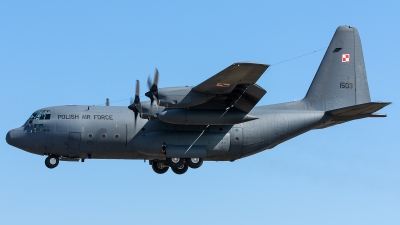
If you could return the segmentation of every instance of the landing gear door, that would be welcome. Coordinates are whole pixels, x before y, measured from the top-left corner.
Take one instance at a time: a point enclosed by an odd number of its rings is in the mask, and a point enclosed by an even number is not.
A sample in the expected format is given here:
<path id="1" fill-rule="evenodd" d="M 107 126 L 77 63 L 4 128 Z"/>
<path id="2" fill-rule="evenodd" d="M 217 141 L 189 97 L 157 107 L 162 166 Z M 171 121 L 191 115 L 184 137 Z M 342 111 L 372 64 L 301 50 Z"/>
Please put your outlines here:
<path id="1" fill-rule="evenodd" d="M 79 157 L 81 152 L 80 147 L 81 137 L 81 133 L 79 132 L 71 132 L 69 133 L 68 144 L 68 151 L 69 157 L 74 158 Z"/>
<path id="2" fill-rule="evenodd" d="M 233 127 L 231 130 L 231 141 L 230 150 L 230 154 L 239 155 L 241 155 L 241 153 L 243 142 L 243 128 L 241 127 Z"/>

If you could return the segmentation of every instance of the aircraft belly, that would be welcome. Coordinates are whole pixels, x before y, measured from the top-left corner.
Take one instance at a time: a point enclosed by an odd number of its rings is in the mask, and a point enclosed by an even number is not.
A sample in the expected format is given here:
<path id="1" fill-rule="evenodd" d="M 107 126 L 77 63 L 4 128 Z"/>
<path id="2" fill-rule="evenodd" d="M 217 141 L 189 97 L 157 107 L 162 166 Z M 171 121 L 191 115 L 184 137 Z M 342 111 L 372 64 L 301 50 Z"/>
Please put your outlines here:
<path id="1" fill-rule="evenodd" d="M 206 156 L 225 154 L 229 153 L 230 143 L 230 133 L 206 132 L 202 133 L 193 131 L 155 131 L 141 134 L 133 139 L 131 146 L 134 150 L 145 155 L 161 157 L 165 157 L 165 153 L 163 151 L 163 145 L 166 145 L 166 155 L 173 154 L 173 155 L 182 154 L 182 157 L 194 157 L 196 149 L 204 149 L 205 152 L 198 151 L 198 157 L 204 158 L 204 154 L 208 155 Z M 178 151 L 173 153 L 169 152 L 167 151 Z M 186 148 L 186 151 L 181 150 Z M 171 148 L 167 147 L 171 145 Z"/>

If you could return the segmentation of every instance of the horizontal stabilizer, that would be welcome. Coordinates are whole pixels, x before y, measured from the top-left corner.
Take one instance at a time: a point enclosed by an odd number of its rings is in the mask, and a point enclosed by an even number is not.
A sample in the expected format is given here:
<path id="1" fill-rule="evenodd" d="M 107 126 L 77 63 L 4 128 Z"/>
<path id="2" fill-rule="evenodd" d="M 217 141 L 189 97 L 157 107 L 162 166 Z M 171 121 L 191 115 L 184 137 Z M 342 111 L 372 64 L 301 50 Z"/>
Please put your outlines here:
<path id="1" fill-rule="evenodd" d="M 373 114 L 377 111 L 381 109 L 390 104 L 392 103 L 390 102 L 368 102 L 370 103 L 366 103 L 352 106 L 338 109 L 329 111 L 326 114 L 334 117 L 329 122 L 322 124 L 318 127 L 315 129 L 320 129 L 339 124 L 353 120 L 358 119 L 360 119 L 370 117 L 386 117 L 386 114 Z"/>
<path id="2" fill-rule="evenodd" d="M 336 117 L 344 117 L 360 115 L 365 115 L 369 116 L 373 113 L 381 109 L 390 104 L 392 103 L 388 102 L 371 102 L 369 103 L 361 104 L 343 108 L 329 111 L 327 113 Z"/>

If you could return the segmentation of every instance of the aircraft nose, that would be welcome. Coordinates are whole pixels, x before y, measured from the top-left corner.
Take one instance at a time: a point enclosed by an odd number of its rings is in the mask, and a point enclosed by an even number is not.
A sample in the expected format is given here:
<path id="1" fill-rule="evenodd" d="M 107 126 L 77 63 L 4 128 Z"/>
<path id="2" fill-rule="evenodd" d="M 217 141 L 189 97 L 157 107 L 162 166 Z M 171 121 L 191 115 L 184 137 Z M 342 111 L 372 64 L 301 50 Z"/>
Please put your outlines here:
<path id="1" fill-rule="evenodd" d="M 11 131 L 12 130 L 8 131 L 7 135 L 6 136 L 6 140 L 9 145 L 11 145 L 12 138 L 11 137 L 11 133 L 10 135 Z"/>
<path id="2" fill-rule="evenodd" d="M 13 129 L 8 132 L 6 136 L 6 142 L 10 145 L 15 146 L 13 147 L 17 147 L 21 144 L 17 144 L 20 142 L 23 135 L 23 131 L 18 129 Z"/>
<path id="3" fill-rule="evenodd" d="M 6 141 L 9 145 L 13 145 L 13 140 L 12 136 L 13 130 L 11 130 L 7 133 L 6 137 Z"/>

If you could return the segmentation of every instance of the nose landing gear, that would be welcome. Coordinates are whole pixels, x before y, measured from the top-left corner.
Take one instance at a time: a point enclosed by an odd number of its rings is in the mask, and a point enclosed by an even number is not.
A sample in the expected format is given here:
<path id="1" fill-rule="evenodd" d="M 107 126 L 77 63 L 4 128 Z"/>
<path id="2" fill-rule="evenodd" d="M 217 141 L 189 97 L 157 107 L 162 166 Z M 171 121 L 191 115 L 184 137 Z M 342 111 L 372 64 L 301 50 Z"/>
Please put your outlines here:
<path id="1" fill-rule="evenodd" d="M 59 163 L 59 157 L 57 156 L 52 155 L 48 156 L 45 160 L 45 163 L 46 167 L 50 168 L 51 169 L 56 168 Z"/>

